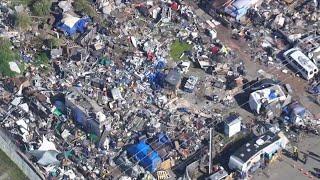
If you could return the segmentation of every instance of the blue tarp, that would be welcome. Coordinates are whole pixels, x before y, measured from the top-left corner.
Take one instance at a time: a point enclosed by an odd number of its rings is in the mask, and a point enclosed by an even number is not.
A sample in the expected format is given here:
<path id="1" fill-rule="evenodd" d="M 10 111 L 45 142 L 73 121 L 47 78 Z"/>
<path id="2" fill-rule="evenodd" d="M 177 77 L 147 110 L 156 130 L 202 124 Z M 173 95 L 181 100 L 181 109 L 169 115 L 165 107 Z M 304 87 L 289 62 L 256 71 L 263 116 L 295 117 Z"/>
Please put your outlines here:
<path id="1" fill-rule="evenodd" d="M 238 20 L 247 13 L 247 10 L 252 7 L 253 3 L 254 5 L 255 3 L 251 1 L 253 0 L 237 0 L 231 5 L 226 7 L 225 10 L 226 13 L 234 17 Z"/>
<path id="2" fill-rule="evenodd" d="M 165 68 L 167 63 L 166 59 L 165 59 L 161 57 L 159 57 L 155 63 L 154 65 L 156 69 L 164 69 Z"/>
<path id="3" fill-rule="evenodd" d="M 83 113 L 80 109 L 76 108 L 73 110 L 73 117 L 76 122 L 82 125 L 83 125 L 84 121 L 83 123 L 84 115 Z"/>
<path id="4" fill-rule="evenodd" d="M 278 97 L 278 96 L 275 90 L 271 90 L 269 95 L 269 99 L 274 99 Z"/>
<path id="5" fill-rule="evenodd" d="M 54 102 L 54 106 L 58 109 L 63 112 L 67 111 L 66 110 L 65 107 L 66 109 L 64 102 L 60 101 L 61 100 L 57 100 Z"/>
<path id="6" fill-rule="evenodd" d="M 182 107 L 178 108 L 177 107 L 177 111 L 182 112 L 189 113 L 189 112 L 188 108 Z"/>
<path id="7" fill-rule="evenodd" d="M 306 113 L 306 109 L 298 103 L 296 102 L 294 102 L 288 105 L 289 106 L 284 107 L 283 111 L 284 115 L 285 115 L 289 118 L 288 121 L 292 123 L 293 122 L 295 117 L 298 116 L 302 118 L 304 117 Z"/>
<path id="8" fill-rule="evenodd" d="M 86 29 L 88 21 L 89 22 L 90 22 L 90 18 L 86 17 L 79 19 L 74 25 L 73 27 L 69 27 L 69 26 L 63 23 L 59 23 L 57 26 L 57 28 L 64 32 L 66 35 L 71 36 L 75 34 L 77 32 L 84 33 Z"/>
<path id="9" fill-rule="evenodd" d="M 159 145 L 161 145 L 170 144 L 171 142 L 170 138 L 165 134 L 163 133 L 159 133 L 157 136 L 158 141 Z"/>
<path id="10" fill-rule="evenodd" d="M 154 89 L 159 89 L 163 87 L 164 85 L 164 80 L 166 75 L 164 73 L 157 71 L 159 72 L 151 73 L 147 75 L 149 83 L 151 84 L 151 88 Z"/>
<path id="11" fill-rule="evenodd" d="M 158 166 L 162 161 L 160 157 L 156 151 L 153 151 L 149 145 L 142 141 L 137 144 L 131 145 L 133 146 L 128 147 L 127 151 L 129 155 L 134 157 L 139 163 L 141 166 L 145 168 L 152 173 L 156 171 Z"/>

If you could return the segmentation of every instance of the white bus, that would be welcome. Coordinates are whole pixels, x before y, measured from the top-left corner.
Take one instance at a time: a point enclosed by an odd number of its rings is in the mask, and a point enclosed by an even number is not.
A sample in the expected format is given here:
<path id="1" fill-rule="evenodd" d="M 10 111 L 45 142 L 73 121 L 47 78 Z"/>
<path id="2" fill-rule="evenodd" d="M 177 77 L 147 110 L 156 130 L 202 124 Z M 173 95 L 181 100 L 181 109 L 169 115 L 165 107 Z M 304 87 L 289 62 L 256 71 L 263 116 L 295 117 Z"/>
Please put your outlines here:
<path id="1" fill-rule="evenodd" d="M 317 66 L 313 63 L 311 59 L 309 59 L 304 53 L 303 54 L 299 48 L 294 48 L 287 50 L 284 54 L 284 56 L 288 62 L 291 66 L 298 70 L 303 77 L 308 80 L 312 79 L 318 72 L 319 71 Z"/>

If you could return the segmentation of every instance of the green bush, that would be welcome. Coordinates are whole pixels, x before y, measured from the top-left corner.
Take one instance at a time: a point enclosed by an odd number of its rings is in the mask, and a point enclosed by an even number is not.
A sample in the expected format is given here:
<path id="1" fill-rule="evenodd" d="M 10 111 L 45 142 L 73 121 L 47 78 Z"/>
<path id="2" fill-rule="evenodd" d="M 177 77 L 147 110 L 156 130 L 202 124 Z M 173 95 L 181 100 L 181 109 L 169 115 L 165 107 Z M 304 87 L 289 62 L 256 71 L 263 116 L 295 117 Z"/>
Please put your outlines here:
<path id="1" fill-rule="evenodd" d="M 57 48 L 61 45 L 61 41 L 57 38 L 53 37 L 55 38 L 46 39 L 44 42 L 44 43 L 47 47 L 52 48 L 52 49 Z"/>
<path id="2" fill-rule="evenodd" d="M 17 53 L 15 51 L 11 50 L 11 45 L 10 41 L 4 38 L 0 38 L 0 73 L 2 76 L 6 76 L 11 77 L 15 76 L 17 74 L 15 72 L 11 71 L 9 64 L 9 62 L 14 61 L 16 61 L 19 57 Z"/>
<path id="3" fill-rule="evenodd" d="M 184 42 L 180 42 L 177 40 L 173 42 L 170 49 L 170 55 L 173 60 L 179 60 L 181 55 L 186 51 L 190 51 L 192 49 L 192 45 L 189 44 Z"/>
<path id="4" fill-rule="evenodd" d="M 49 14 L 50 13 L 50 9 L 52 5 L 52 1 L 50 0 L 39 0 L 35 2 L 34 2 L 31 7 L 32 7 L 31 9 L 33 14 L 37 16 L 45 16 Z"/>
<path id="5" fill-rule="evenodd" d="M 32 4 L 33 0 L 12 0 L 12 4 L 15 6 L 16 5 L 21 5 L 21 4 L 25 6 L 28 6 Z"/>
<path id="6" fill-rule="evenodd" d="M 75 0 L 73 4 L 74 7 L 76 12 L 83 12 L 87 15 L 91 17 L 96 17 L 96 13 L 95 11 L 87 0 Z"/>
<path id="7" fill-rule="evenodd" d="M 20 12 L 22 13 L 16 13 L 14 22 L 16 27 L 20 28 L 21 30 L 25 30 L 30 27 L 31 21 L 31 19 L 29 15 L 25 12 Z"/>
<path id="8" fill-rule="evenodd" d="M 43 65 L 47 65 L 49 63 L 49 59 L 47 54 L 44 52 L 39 53 L 35 58 L 35 62 L 33 63 L 37 66 Z"/>

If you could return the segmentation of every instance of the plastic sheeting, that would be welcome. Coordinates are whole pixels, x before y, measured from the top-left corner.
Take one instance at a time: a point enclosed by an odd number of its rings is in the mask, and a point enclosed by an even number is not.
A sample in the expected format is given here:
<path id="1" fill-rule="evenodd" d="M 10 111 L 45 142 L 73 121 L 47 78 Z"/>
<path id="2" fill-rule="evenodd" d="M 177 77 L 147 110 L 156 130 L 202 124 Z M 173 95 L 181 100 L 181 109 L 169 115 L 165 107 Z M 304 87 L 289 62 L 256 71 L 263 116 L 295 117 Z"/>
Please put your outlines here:
<path id="1" fill-rule="evenodd" d="M 144 142 L 138 142 L 140 143 L 130 146 L 127 150 L 128 154 L 135 157 L 134 158 L 140 162 L 138 163 L 152 173 L 156 171 L 158 166 L 162 161 L 159 155 L 156 151 L 153 151 L 149 145 Z"/>
<path id="2" fill-rule="evenodd" d="M 274 99 L 278 97 L 278 95 L 275 90 L 271 90 L 269 95 L 269 99 Z"/>
<path id="3" fill-rule="evenodd" d="M 155 89 L 159 89 L 163 87 L 164 85 L 165 74 L 161 72 L 154 72 L 156 73 L 152 73 L 148 75 L 147 75 L 149 83 L 151 84 L 151 88 Z"/>
<path id="4" fill-rule="evenodd" d="M 20 68 L 19 67 L 16 62 L 12 62 L 14 61 L 10 62 L 9 61 L 9 66 L 11 71 L 15 72 L 20 74 L 21 72 Z"/>
<path id="5" fill-rule="evenodd" d="M 30 155 L 31 154 L 38 160 L 37 163 L 44 166 L 51 165 L 55 165 L 61 163 L 56 158 L 59 153 L 56 148 L 54 143 L 51 142 L 47 140 L 47 139 L 44 135 L 43 137 L 43 141 L 38 150 L 36 150 L 30 151 Z"/>
<path id="6" fill-rule="evenodd" d="M 160 143 L 162 145 L 167 144 L 171 144 L 171 140 L 170 139 L 166 134 L 162 133 L 161 133 L 157 135 L 158 143 Z"/>
<path id="7" fill-rule="evenodd" d="M 154 64 L 155 68 L 158 69 L 164 69 L 166 67 L 167 61 L 167 60 L 161 57 L 159 57 Z"/>
<path id="8" fill-rule="evenodd" d="M 57 100 L 54 102 L 54 106 L 59 110 L 63 112 L 67 111 L 66 110 L 66 108 L 65 103 L 59 100 Z"/>
<path id="9" fill-rule="evenodd" d="M 89 21 L 90 21 L 90 18 L 86 17 L 82 18 L 78 18 L 67 14 L 65 16 L 57 26 L 58 28 L 59 29 L 65 33 L 66 35 L 71 36 L 75 34 L 76 32 L 80 32 L 81 33 L 85 32 L 85 30 Z"/>
<path id="10" fill-rule="evenodd" d="M 57 151 L 57 150 L 54 143 L 47 140 L 47 139 L 44 135 L 43 137 L 43 141 L 41 145 L 38 150 L 43 151 L 47 151 L 52 150 Z"/>
<path id="11" fill-rule="evenodd" d="M 73 110 L 73 117 L 76 122 L 80 124 L 83 124 L 84 123 L 84 119 L 85 117 L 83 113 L 80 109 L 76 108 Z"/>
<path id="12" fill-rule="evenodd" d="M 237 18 L 239 21 L 239 17 L 240 18 L 246 14 L 248 9 L 252 7 L 260 1 L 258 0 L 237 0 L 229 6 L 228 5 L 225 9 L 225 12 L 232 16 Z"/>
<path id="13" fill-rule="evenodd" d="M 56 157 L 59 153 L 55 151 L 48 151 L 44 152 L 42 156 L 37 162 L 39 164 L 44 166 L 51 165 L 59 164 L 61 162 L 59 161 L 58 161 Z"/>

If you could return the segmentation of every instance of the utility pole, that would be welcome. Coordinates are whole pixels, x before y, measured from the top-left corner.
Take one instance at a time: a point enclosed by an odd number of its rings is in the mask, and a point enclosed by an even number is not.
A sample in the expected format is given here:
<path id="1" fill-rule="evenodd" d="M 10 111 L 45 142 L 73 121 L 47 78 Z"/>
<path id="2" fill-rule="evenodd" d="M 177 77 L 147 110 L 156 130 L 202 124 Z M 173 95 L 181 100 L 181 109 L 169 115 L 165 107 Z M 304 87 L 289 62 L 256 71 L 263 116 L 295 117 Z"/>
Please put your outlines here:
<path id="1" fill-rule="evenodd" d="M 209 151 L 209 176 L 212 172 L 212 153 L 213 139 L 213 128 L 210 128 L 210 136 Z"/>

